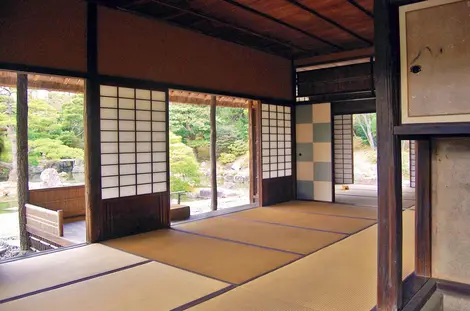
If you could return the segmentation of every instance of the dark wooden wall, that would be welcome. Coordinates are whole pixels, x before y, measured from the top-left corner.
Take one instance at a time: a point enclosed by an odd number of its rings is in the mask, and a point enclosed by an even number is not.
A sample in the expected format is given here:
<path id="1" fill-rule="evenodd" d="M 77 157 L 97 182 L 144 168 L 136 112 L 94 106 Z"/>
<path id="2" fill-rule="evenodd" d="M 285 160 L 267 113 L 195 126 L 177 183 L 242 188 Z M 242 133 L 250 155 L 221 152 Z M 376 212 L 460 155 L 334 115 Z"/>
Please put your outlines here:
<path id="1" fill-rule="evenodd" d="M 293 176 L 288 176 L 284 177 L 275 178 L 267 179 L 263 179 L 262 182 L 263 191 L 262 192 L 262 205 L 265 206 L 271 205 L 288 201 L 295 199 L 293 191 L 293 184 L 294 180 Z"/>

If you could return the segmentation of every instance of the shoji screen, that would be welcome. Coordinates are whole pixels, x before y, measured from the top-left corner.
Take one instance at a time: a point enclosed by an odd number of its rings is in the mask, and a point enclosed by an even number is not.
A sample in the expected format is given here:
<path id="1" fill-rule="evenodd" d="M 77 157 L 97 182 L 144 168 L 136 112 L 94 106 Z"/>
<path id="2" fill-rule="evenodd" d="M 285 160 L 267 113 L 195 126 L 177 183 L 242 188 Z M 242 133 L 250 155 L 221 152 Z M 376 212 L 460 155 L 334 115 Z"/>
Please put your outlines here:
<path id="1" fill-rule="evenodd" d="M 262 129 L 262 163 L 263 179 L 282 177 L 292 175 L 292 165 L 291 156 L 292 145 L 291 138 L 291 108 L 289 107 L 265 104 L 262 104 L 262 110 L 261 115 L 262 119 L 261 123 Z"/>
<path id="2" fill-rule="evenodd" d="M 167 150 L 166 131 L 167 127 L 166 106 L 166 92 L 102 85 L 100 88 L 101 170 L 102 199 L 106 199 L 154 193 L 167 191 Z"/>
<path id="3" fill-rule="evenodd" d="M 353 167 L 353 135 L 352 114 L 347 114 L 345 115 L 335 115 L 334 118 L 334 178 L 335 184 L 354 184 Z"/>

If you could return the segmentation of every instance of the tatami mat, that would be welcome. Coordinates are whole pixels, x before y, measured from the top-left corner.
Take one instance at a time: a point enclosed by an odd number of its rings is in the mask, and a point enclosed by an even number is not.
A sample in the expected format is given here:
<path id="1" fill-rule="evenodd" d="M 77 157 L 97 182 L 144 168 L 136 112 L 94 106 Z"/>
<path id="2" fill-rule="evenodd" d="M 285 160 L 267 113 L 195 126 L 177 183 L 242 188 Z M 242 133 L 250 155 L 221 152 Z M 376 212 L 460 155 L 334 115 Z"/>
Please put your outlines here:
<path id="1" fill-rule="evenodd" d="M 287 227 L 274 225 L 265 223 L 248 221 L 229 217 L 217 217 L 175 226 L 176 229 L 192 232 L 205 235 L 248 243 L 302 254 L 307 254 L 326 246 L 345 237 L 347 235 Z"/>
<path id="2" fill-rule="evenodd" d="M 290 305 L 286 310 L 355 311 L 370 311 L 376 303 L 377 277 L 377 225 L 374 226 L 282 268 L 246 284 L 237 289 L 221 295 L 195 307 L 190 310 L 276 310 L 271 303 L 275 304 L 280 301 L 279 305 Z M 403 273 L 406 278 L 414 269 L 414 211 L 404 211 L 403 216 L 404 252 Z M 244 301 L 250 301 L 250 308 L 243 309 Z"/>
<path id="3" fill-rule="evenodd" d="M 226 217 L 232 217 L 270 223 L 314 229 L 340 233 L 351 234 L 375 223 L 375 220 L 338 217 L 323 215 L 312 214 L 291 212 L 273 208 L 266 207 L 262 208 L 258 208 L 231 214 Z"/>
<path id="4" fill-rule="evenodd" d="M 131 253 L 155 260 L 228 282 L 238 284 L 276 268 L 300 257 L 296 255 L 247 245 L 194 235 L 173 230 L 160 230 L 105 242 L 105 244 Z"/>
<path id="5" fill-rule="evenodd" d="M 98 310 L 102 311 L 135 310 L 143 311 L 148 310 L 169 310 L 214 292 L 230 285 L 211 279 L 155 262 L 151 262 L 132 268 L 60 288 L 6 303 L 0 305 L 0 311 L 15 311 L 26 310 L 47 311 L 64 310 L 71 311 Z"/>
<path id="6" fill-rule="evenodd" d="M 93 244 L 87 246 L 79 247 L 68 250 L 43 255 L 0 264 L 0 301 L 9 298 L 39 290 L 60 284 L 112 270 L 124 267 L 145 261 L 146 259 L 129 254 L 98 244 Z"/>
<path id="7" fill-rule="evenodd" d="M 361 207 L 349 205 L 339 204 L 324 203 L 308 201 L 292 201 L 283 203 L 271 206 L 269 207 L 289 211 L 296 211 L 313 213 L 327 215 L 348 217 L 365 218 L 374 220 L 377 219 L 377 209 L 368 207 Z"/>

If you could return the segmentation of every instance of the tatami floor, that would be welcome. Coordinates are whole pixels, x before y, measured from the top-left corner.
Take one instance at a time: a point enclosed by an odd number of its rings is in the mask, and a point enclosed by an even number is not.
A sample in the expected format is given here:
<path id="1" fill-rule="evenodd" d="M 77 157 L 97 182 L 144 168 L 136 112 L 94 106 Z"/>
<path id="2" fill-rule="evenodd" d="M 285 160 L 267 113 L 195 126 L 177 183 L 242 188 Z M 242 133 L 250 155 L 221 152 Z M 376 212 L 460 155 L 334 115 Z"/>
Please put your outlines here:
<path id="1" fill-rule="evenodd" d="M 151 232 L 35 257 L 0 264 L 0 310 L 104 310 L 339 310 L 370 310 L 376 302 L 377 241 L 376 208 L 306 202 L 289 202 L 272 207 L 252 209 L 176 225 L 171 229 Z M 414 270 L 414 211 L 408 209 L 404 214 L 404 278 Z"/>

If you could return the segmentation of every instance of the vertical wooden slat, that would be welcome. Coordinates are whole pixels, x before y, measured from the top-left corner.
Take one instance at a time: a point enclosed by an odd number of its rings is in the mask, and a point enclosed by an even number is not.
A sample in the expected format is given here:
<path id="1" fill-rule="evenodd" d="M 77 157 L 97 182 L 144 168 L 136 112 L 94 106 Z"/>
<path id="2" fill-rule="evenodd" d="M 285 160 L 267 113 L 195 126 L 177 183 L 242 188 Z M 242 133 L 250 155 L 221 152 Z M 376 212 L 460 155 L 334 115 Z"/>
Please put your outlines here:
<path id="1" fill-rule="evenodd" d="M 217 104 L 216 100 L 216 96 L 212 95 L 211 97 L 210 112 L 210 125 L 211 129 L 210 134 L 210 150 L 211 172 L 211 210 L 217 210 L 217 179 L 216 156 L 216 104 Z"/>
<path id="2" fill-rule="evenodd" d="M 377 293 L 378 297 L 377 306 L 378 310 L 396 311 L 402 306 L 402 210 L 401 149 L 400 140 L 393 134 L 394 126 L 398 125 L 399 117 L 399 65 L 398 8 L 391 5 L 391 0 L 374 0 L 375 17 L 374 21 L 375 33 L 375 47 L 376 55 L 375 70 L 377 117 L 378 165 L 378 282 Z"/>
<path id="3" fill-rule="evenodd" d="M 29 247 L 28 234 L 26 230 L 26 209 L 25 205 L 28 201 L 29 190 L 28 183 L 28 98 L 27 94 L 28 84 L 28 79 L 27 74 L 17 73 L 17 101 L 16 132 L 17 154 L 16 152 L 17 162 L 17 174 L 18 178 L 17 183 L 18 208 L 19 218 L 20 246 L 22 250 L 27 250 Z"/>
<path id="4" fill-rule="evenodd" d="M 263 167 L 262 158 L 262 117 L 262 104 L 260 101 L 256 101 L 256 108 L 254 112 L 254 118 L 256 126 L 255 131 L 256 156 L 257 166 L 257 172 L 256 170 L 257 178 L 257 185 L 258 205 L 263 207 L 263 174 L 262 165 Z"/>
<path id="5" fill-rule="evenodd" d="M 254 203 L 255 199 L 254 197 L 256 193 L 256 177 L 255 173 L 256 169 L 256 158 L 254 154 L 256 150 L 255 132 L 254 113 L 253 102 L 249 100 L 248 105 L 248 119 L 249 145 L 249 159 L 250 157 L 249 166 L 249 179 L 250 177 L 249 184 L 249 199 L 250 203 Z"/>
<path id="6" fill-rule="evenodd" d="M 63 237 L 64 234 L 63 229 L 64 223 L 63 210 L 59 210 L 57 211 L 57 215 L 58 231 L 59 229 L 58 235 L 61 237 Z"/>
<path id="7" fill-rule="evenodd" d="M 415 250 L 416 255 L 415 270 L 417 275 L 425 277 L 431 277 L 431 220 L 432 222 L 431 203 L 431 144 L 429 140 L 419 140 L 415 142 L 416 166 L 416 190 L 415 194 L 416 198 L 416 214 L 415 223 L 416 227 Z"/>
<path id="8" fill-rule="evenodd" d="M 85 186 L 86 212 L 87 242 L 91 243 L 99 241 L 101 237 L 102 228 L 101 209 L 101 187 L 100 126 L 100 107 L 99 102 L 100 98 L 97 65 L 97 55 L 98 51 L 97 44 L 97 8 L 96 4 L 88 3 L 87 10 L 87 69 L 89 77 L 86 81 L 85 96 L 86 96 L 84 117 L 85 129 Z"/>

